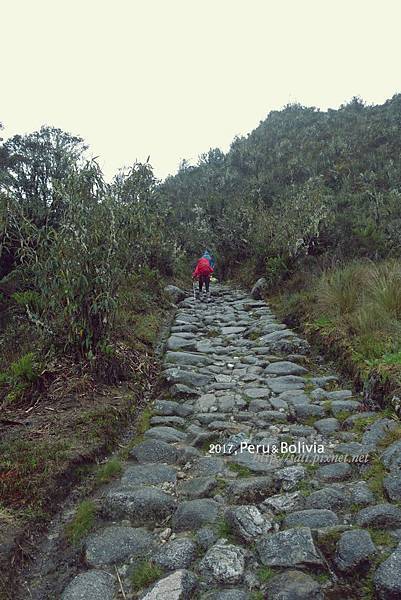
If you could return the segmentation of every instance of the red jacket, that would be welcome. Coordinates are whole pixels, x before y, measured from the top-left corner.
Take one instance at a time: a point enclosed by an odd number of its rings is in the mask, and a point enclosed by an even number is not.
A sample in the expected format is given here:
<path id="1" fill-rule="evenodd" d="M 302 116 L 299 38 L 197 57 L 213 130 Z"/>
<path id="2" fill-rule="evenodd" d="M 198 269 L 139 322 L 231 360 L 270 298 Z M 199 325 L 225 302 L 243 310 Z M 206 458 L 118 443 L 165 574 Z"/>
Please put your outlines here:
<path id="1" fill-rule="evenodd" d="M 210 276 L 213 272 L 214 271 L 209 262 L 208 259 L 204 258 L 200 258 L 192 275 L 194 277 L 198 278 L 202 275 Z"/>

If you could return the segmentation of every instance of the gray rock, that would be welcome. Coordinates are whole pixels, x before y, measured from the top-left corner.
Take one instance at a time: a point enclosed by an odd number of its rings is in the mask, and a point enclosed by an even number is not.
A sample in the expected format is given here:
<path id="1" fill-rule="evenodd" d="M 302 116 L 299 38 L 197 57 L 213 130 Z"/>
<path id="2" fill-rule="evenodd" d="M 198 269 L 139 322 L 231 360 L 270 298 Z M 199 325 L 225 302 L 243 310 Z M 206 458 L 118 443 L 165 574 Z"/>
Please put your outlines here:
<path id="1" fill-rule="evenodd" d="M 323 488 L 314 492 L 307 497 L 305 501 L 306 507 L 318 509 L 325 508 L 332 510 L 341 510 L 350 504 L 350 500 L 349 495 L 345 494 L 342 486 L 334 485 L 332 486 Z"/>
<path id="2" fill-rule="evenodd" d="M 306 476 L 306 471 L 304 467 L 300 466 L 288 466 L 290 467 L 285 467 L 276 471 L 275 475 L 275 479 L 284 491 L 290 491 L 297 487 L 298 483 L 303 480 Z"/>
<path id="3" fill-rule="evenodd" d="M 207 365 L 211 363 L 210 358 L 206 356 L 199 353 L 182 352 L 178 352 L 168 351 L 165 356 L 164 361 L 165 363 L 194 366 L 199 365 Z M 185 339 L 193 344 L 193 337 L 191 334 L 191 338 L 183 338 Z"/>
<path id="4" fill-rule="evenodd" d="M 217 408 L 217 399 L 216 395 L 211 393 L 207 393 L 199 397 L 194 404 L 194 411 L 197 413 L 206 413 L 210 411 L 213 407 Z"/>
<path id="5" fill-rule="evenodd" d="M 333 400 L 331 403 L 330 408 L 333 415 L 336 416 L 344 412 L 356 412 L 360 406 L 360 403 L 355 401 L 349 400 Z M 327 395 L 333 394 L 335 392 L 332 392 Z"/>
<path id="6" fill-rule="evenodd" d="M 353 504 L 358 504 L 362 506 L 366 506 L 370 504 L 375 503 L 375 497 L 368 485 L 365 481 L 356 481 L 344 485 L 344 487 L 351 496 L 351 500 Z"/>
<path id="7" fill-rule="evenodd" d="M 395 551 L 379 566 L 374 575 L 374 585 L 378 600 L 399 600 L 401 597 L 401 545 L 399 545 Z"/>
<path id="8" fill-rule="evenodd" d="M 372 541 L 369 532 L 362 530 L 351 530 L 343 533 L 337 544 L 334 561 L 338 569 L 343 572 L 351 572 L 355 569 L 358 569 L 365 564 L 369 563 L 376 552 L 376 548 Z"/>
<path id="9" fill-rule="evenodd" d="M 294 512 L 286 516 L 283 523 L 284 527 L 289 528 L 303 526 L 301 527 L 319 528 L 337 525 L 338 523 L 338 517 L 333 511 L 325 509 L 308 509 Z"/>
<path id="10" fill-rule="evenodd" d="M 186 440 L 187 434 L 183 432 L 172 427 L 164 426 L 155 426 L 157 427 L 152 427 L 146 431 L 145 430 L 144 437 L 149 438 L 159 441 L 163 441 L 167 443 L 174 442 L 181 442 Z"/>
<path id="11" fill-rule="evenodd" d="M 327 393 L 326 397 L 330 400 L 335 401 L 345 401 L 353 396 L 353 394 L 351 390 L 334 390 L 336 391 L 327 392 Z"/>
<path id="12" fill-rule="evenodd" d="M 270 405 L 271 403 L 272 408 L 277 410 L 284 409 L 287 413 L 288 411 L 288 404 L 282 400 L 276 397 L 273 397 L 269 399 Z"/>
<path id="13" fill-rule="evenodd" d="M 381 460 L 385 466 L 387 468 L 391 470 L 396 469 L 400 470 L 401 464 L 401 440 L 395 442 L 388 447 L 386 449 L 381 456 Z"/>
<path id="14" fill-rule="evenodd" d="M 137 487 L 143 485 L 155 485 L 166 482 L 176 482 L 176 471 L 171 467 L 166 465 L 155 463 L 150 463 L 143 465 L 135 465 L 127 467 L 122 476 L 121 483 L 122 487 L 128 488 L 129 487 Z"/>
<path id="15" fill-rule="evenodd" d="M 197 584 L 195 576 L 189 571 L 182 569 L 177 571 L 158 581 L 152 588 L 141 597 L 141 600 L 190 600 Z"/>
<path id="16" fill-rule="evenodd" d="M 113 576 L 106 572 L 98 570 L 91 570 L 75 577 L 70 583 L 61 595 L 61 600 L 113 600 L 116 587 L 115 580 Z"/>
<path id="17" fill-rule="evenodd" d="M 265 293 L 266 293 L 267 289 L 267 282 L 266 278 L 262 277 L 257 280 L 251 290 L 251 295 L 253 299 L 258 300 L 262 300 Z"/>
<path id="18" fill-rule="evenodd" d="M 363 412 L 357 413 L 350 416 L 346 419 L 344 420 L 342 424 L 343 428 L 353 428 L 354 426 L 359 420 L 368 418 L 369 417 L 377 417 L 377 413 L 375 412 L 369 411 L 365 411 Z M 365 441 L 364 444 L 365 446 Z"/>
<path id="19" fill-rule="evenodd" d="M 199 396 L 201 392 L 186 385 L 179 383 L 171 385 L 169 390 L 171 397 L 176 398 L 195 398 Z"/>
<path id="20" fill-rule="evenodd" d="M 208 384 L 211 380 L 211 376 L 209 375 L 197 373 L 196 371 L 177 367 L 178 368 L 173 368 L 167 369 L 163 372 L 165 377 L 166 381 L 173 384 L 182 384 L 191 388 L 200 388 Z"/>
<path id="21" fill-rule="evenodd" d="M 266 533 L 272 528 L 273 524 L 265 518 L 255 506 L 244 505 L 242 506 L 237 506 L 226 511 L 225 518 L 230 525 L 232 530 L 238 537 L 246 542 L 254 541 L 258 537 Z"/>
<path id="22" fill-rule="evenodd" d="M 401 501 L 401 473 L 397 472 L 393 472 L 385 477 L 383 483 L 384 488 L 388 496 L 392 501 L 397 502 Z"/>
<path id="23" fill-rule="evenodd" d="M 289 390 L 281 393 L 279 396 L 280 399 L 292 405 L 303 404 L 310 404 L 310 399 L 304 391 L 300 390 Z"/>
<path id="24" fill-rule="evenodd" d="M 188 498 L 193 499 L 210 496 L 217 483 L 216 479 L 213 477 L 201 477 L 182 481 L 178 487 L 178 492 Z"/>
<path id="25" fill-rule="evenodd" d="M 232 326 L 228 326 L 226 327 L 222 327 L 221 330 L 222 335 L 226 335 L 235 334 L 241 333 L 245 331 L 245 327 Z"/>
<path id="26" fill-rule="evenodd" d="M 306 373 L 307 369 L 295 363 L 288 361 L 277 361 L 279 362 L 272 363 L 267 367 L 266 367 L 265 371 L 267 374 L 284 375 L 300 375 Z"/>
<path id="27" fill-rule="evenodd" d="M 218 517 L 220 509 L 220 505 L 212 499 L 196 499 L 194 500 L 184 501 L 180 503 L 172 519 L 172 526 L 177 531 L 193 530 L 215 522 Z"/>
<path id="28" fill-rule="evenodd" d="M 196 532 L 195 539 L 197 543 L 202 549 L 206 550 L 212 546 L 217 540 L 217 534 L 212 528 L 208 527 L 202 527 Z"/>
<path id="29" fill-rule="evenodd" d="M 167 349 L 174 352 L 178 350 L 182 350 L 184 349 L 188 351 L 196 350 L 196 342 L 195 338 L 190 339 L 182 338 L 175 334 L 174 334 L 168 338 L 167 343 Z"/>
<path id="30" fill-rule="evenodd" d="M 313 425 L 318 432 L 324 434 L 331 434 L 339 429 L 339 421 L 334 418 L 324 418 L 317 421 L 315 421 Z"/>
<path id="31" fill-rule="evenodd" d="M 271 392 L 269 388 L 265 387 L 258 387 L 254 388 L 244 388 L 243 392 L 245 396 L 246 397 L 253 400 L 260 399 L 268 399 L 271 394 Z"/>
<path id="32" fill-rule="evenodd" d="M 149 487 L 144 487 L 136 489 L 122 489 L 110 490 L 107 494 L 104 500 L 104 511 L 114 519 L 123 518 L 129 518 L 132 524 L 137 525 L 141 525 L 147 523 L 155 524 L 155 521 L 160 521 L 172 514 L 176 507 L 176 502 L 173 497 L 157 488 Z"/>
<path id="33" fill-rule="evenodd" d="M 277 467 L 277 459 L 273 456 L 266 454 L 261 454 L 250 452 L 247 448 L 235 455 L 232 455 L 229 460 L 233 463 L 249 469 L 249 471 L 256 473 L 268 473 Z"/>
<path id="34" fill-rule="evenodd" d="M 273 392 L 277 394 L 291 390 L 296 390 L 303 389 L 305 385 L 305 382 L 303 378 L 297 376 L 289 375 L 290 376 L 285 376 L 268 379 L 267 382 L 268 386 L 271 390 Z"/>
<path id="35" fill-rule="evenodd" d="M 379 442 L 386 438 L 389 433 L 399 427 L 395 421 L 391 419 L 383 418 L 385 419 L 379 419 L 367 427 L 362 437 L 362 444 L 367 447 L 371 449 L 375 449 Z"/>
<path id="36" fill-rule="evenodd" d="M 295 414 L 298 419 L 306 419 L 310 417 L 315 417 L 320 418 L 325 415 L 325 411 L 323 406 L 312 404 L 299 404 L 294 406 L 294 410 Z"/>
<path id="37" fill-rule="evenodd" d="M 316 473 L 316 477 L 321 480 L 325 482 L 333 482 L 340 481 L 344 480 L 348 478 L 352 475 L 352 468 L 350 464 L 341 462 L 339 463 L 334 463 L 322 466 L 317 469 Z"/>
<path id="38" fill-rule="evenodd" d="M 229 589 L 213 590 L 205 596 L 202 596 L 202 600 L 249 600 L 249 594 L 243 590 L 235 588 L 231 588 Z"/>
<path id="39" fill-rule="evenodd" d="M 131 456 L 139 463 L 173 463 L 177 462 L 179 454 L 176 448 L 162 441 L 148 439 L 134 447 L 130 453 Z"/>
<path id="40" fill-rule="evenodd" d="M 243 578 L 245 567 L 245 553 L 242 548 L 231 544 L 227 544 L 225 539 L 221 539 L 207 551 L 199 566 L 200 572 L 209 579 L 216 582 L 224 584 L 235 584 L 240 582 Z"/>
<path id="41" fill-rule="evenodd" d="M 386 503 L 376 505 L 364 508 L 357 513 L 355 518 L 357 525 L 364 527 L 383 528 L 385 529 L 399 527 L 401 526 L 401 509 L 393 505 Z"/>
<path id="42" fill-rule="evenodd" d="M 155 563 L 167 570 L 172 570 L 188 568 L 196 558 L 197 554 L 197 547 L 194 541 L 187 538 L 178 538 L 170 541 L 163 545 L 157 553 L 151 558 Z"/>
<path id="43" fill-rule="evenodd" d="M 334 449 L 334 453 L 352 456 L 360 456 L 366 453 L 366 448 L 361 444 L 357 442 L 351 442 L 347 443 L 338 444 Z"/>
<path id="44" fill-rule="evenodd" d="M 187 421 L 182 417 L 171 415 L 169 416 L 155 416 L 151 417 L 150 422 L 152 426 L 183 427 L 185 426 Z"/>
<path id="45" fill-rule="evenodd" d="M 169 296 L 172 301 L 176 304 L 180 302 L 186 298 L 187 294 L 180 288 L 176 286 L 172 285 L 168 285 L 164 288 L 164 292 Z"/>
<path id="46" fill-rule="evenodd" d="M 193 407 L 173 401 L 161 400 L 156 400 L 154 406 L 154 413 L 158 415 L 167 416 L 174 415 L 182 417 L 187 417 L 193 413 Z"/>
<path id="47" fill-rule="evenodd" d="M 319 583 L 307 574 L 296 570 L 288 570 L 272 577 L 267 584 L 266 593 L 266 597 L 270 600 L 324 600 L 324 594 Z"/>
<path id="48" fill-rule="evenodd" d="M 151 551 L 155 546 L 155 537 L 143 528 L 136 528 L 112 525 L 88 537 L 85 543 L 85 558 L 87 563 L 91 566 L 98 567 L 128 561 L 129 558 L 140 555 L 144 555 Z"/>
<path id="49" fill-rule="evenodd" d="M 302 528 L 290 529 L 274 534 L 269 534 L 258 541 L 256 546 L 262 564 L 267 566 L 290 567 L 314 565 L 319 566 L 323 564 L 320 556 L 314 545 L 310 529 L 306 527 L 300 527 Z"/>
<path id="50" fill-rule="evenodd" d="M 271 405 L 270 401 L 262 399 L 256 399 L 251 401 L 248 407 L 248 411 L 251 412 L 257 412 L 270 409 Z"/>
<path id="51" fill-rule="evenodd" d="M 260 422 L 260 420 L 266 421 L 268 423 L 283 423 L 287 422 L 287 415 L 283 412 L 275 410 L 265 410 L 258 413 L 257 418 L 257 422 Z"/>
<path id="52" fill-rule="evenodd" d="M 296 491 L 291 493 L 281 494 L 275 495 L 268 498 L 263 502 L 261 506 L 274 511 L 276 513 L 282 513 L 291 512 L 298 509 L 302 509 L 304 502 L 304 497 L 300 492 Z"/>
<path id="53" fill-rule="evenodd" d="M 227 497 L 229 498 L 231 503 L 239 504 L 248 503 L 257 503 L 262 501 L 276 491 L 276 485 L 272 477 L 266 476 L 257 477 L 242 478 L 231 483 L 227 488 Z"/>
<path id="54" fill-rule="evenodd" d="M 226 468 L 225 464 L 224 459 L 219 457 L 206 456 L 197 459 L 193 464 L 191 471 L 191 475 L 201 477 L 206 476 L 212 476 L 224 473 Z"/>

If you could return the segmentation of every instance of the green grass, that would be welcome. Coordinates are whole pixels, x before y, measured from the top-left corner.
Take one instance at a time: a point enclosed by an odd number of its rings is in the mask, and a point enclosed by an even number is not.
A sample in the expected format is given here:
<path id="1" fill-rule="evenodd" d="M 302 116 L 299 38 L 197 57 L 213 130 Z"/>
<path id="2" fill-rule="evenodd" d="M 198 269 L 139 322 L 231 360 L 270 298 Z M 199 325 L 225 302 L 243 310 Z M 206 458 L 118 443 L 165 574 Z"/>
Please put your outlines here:
<path id="1" fill-rule="evenodd" d="M 142 589 L 147 587 L 159 579 L 164 573 L 162 568 L 156 565 L 150 561 L 143 561 L 136 566 L 135 566 L 131 576 L 131 582 L 134 590 L 138 592 Z"/>
<path id="2" fill-rule="evenodd" d="M 96 506 L 93 501 L 88 500 L 84 500 L 78 507 L 73 520 L 66 526 L 66 537 L 71 544 L 76 545 L 91 531 L 94 525 L 97 511 Z"/>
<path id="3" fill-rule="evenodd" d="M 95 479 L 97 485 L 101 485 L 109 482 L 113 479 L 118 477 L 122 472 L 122 464 L 117 458 L 113 458 L 109 460 L 104 464 L 100 465 L 97 469 Z"/>
<path id="4" fill-rule="evenodd" d="M 253 591 L 250 596 L 250 600 L 264 600 L 264 595 L 262 591 Z"/>
<path id="5" fill-rule="evenodd" d="M 264 566 L 263 566 L 258 569 L 257 574 L 258 578 L 261 583 L 267 583 L 275 574 L 275 573 L 271 568 Z"/>
<path id="6" fill-rule="evenodd" d="M 233 537 L 231 526 L 228 521 L 224 518 L 222 518 L 217 522 L 216 527 L 215 529 L 218 536 L 221 537 L 231 540 Z"/>
<path id="7" fill-rule="evenodd" d="M 245 467 L 236 463 L 229 463 L 228 468 L 233 472 L 237 473 L 238 477 L 248 477 L 252 474 L 251 470 L 247 467 Z"/>
<path id="8" fill-rule="evenodd" d="M 399 424 L 398 423 L 399 427 L 389 431 L 388 432 L 384 438 L 379 441 L 378 446 L 381 450 L 389 446 L 395 442 L 400 441 L 401 439 L 401 425 Z"/>
<path id="9" fill-rule="evenodd" d="M 134 333 L 137 338 L 143 342 L 149 344 L 153 344 L 156 342 L 160 325 L 160 318 L 158 314 L 151 313 L 146 315 L 142 315 L 140 319 L 136 325 L 134 329 Z"/>
<path id="10" fill-rule="evenodd" d="M 372 539 L 373 543 L 378 546 L 384 546 L 392 548 L 397 546 L 397 541 L 388 531 L 382 530 L 377 530 L 373 528 L 369 528 L 368 530 Z"/>
<path id="11" fill-rule="evenodd" d="M 386 470 L 384 466 L 377 456 L 372 461 L 370 466 L 365 476 L 369 487 L 374 494 L 380 499 L 383 499 L 384 495 L 383 488 L 383 480 L 386 474 Z"/>
<path id="12" fill-rule="evenodd" d="M 339 411 L 336 415 L 337 420 L 342 423 L 343 422 L 349 417 L 351 413 L 350 412 L 346 410 L 341 410 L 343 411 Z"/>

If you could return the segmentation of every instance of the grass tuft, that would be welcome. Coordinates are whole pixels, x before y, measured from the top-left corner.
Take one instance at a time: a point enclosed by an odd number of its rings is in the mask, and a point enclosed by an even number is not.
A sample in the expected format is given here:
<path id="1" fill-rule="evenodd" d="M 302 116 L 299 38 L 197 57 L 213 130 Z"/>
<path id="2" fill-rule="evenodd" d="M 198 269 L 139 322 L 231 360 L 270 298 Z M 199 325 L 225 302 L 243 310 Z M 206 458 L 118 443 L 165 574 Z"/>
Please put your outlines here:
<path id="1" fill-rule="evenodd" d="M 121 475 L 122 471 L 122 465 L 120 461 L 116 458 L 112 458 L 104 464 L 100 465 L 97 470 L 96 474 L 95 479 L 97 485 L 101 485 L 109 482 L 113 479 Z"/>
<path id="2" fill-rule="evenodd" d="M 163 569 L 150 561 L 144 561 L 136 565 L 131 576 L 131 582 L 134 590 L 138 591 L 150 585 L 159 579 L 163 574 Z"/>
<path id="3" fill-rule="evenodd" d="M 88 500 L 84 500 L 78 507 L 73 520 L 66 526 L 66 534 L 67 538 L 71 544 L 76 545 L 91 531 L 94 525 L 97 511 L 96 506 L 93 501 Z"/>

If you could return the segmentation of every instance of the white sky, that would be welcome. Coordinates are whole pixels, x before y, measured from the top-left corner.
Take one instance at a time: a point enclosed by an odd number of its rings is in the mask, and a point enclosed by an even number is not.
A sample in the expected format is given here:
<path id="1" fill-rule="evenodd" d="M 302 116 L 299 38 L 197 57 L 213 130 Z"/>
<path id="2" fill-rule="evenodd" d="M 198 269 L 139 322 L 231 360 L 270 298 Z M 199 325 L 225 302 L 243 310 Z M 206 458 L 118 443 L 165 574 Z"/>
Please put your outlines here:
<path id="1" fill-rule="evenodd" d="M 272 110 L 294 101 L 323 108 L 336 107 L 358 94 L 369 103 L 381 103 L 401 89 L 401 2 L 396 0 L 33 0 L 0 0 L 0 120 L 5 126 L 3 137 L 33 131 L 46 123 L 83 136 L 109 177 L 121 166 L 149 156 L 158 178 L 174 172 L 182 158 L 195 161 L 199 153 L 218 146 L 226 151 L 234 136 L 248 133 Z"/>

